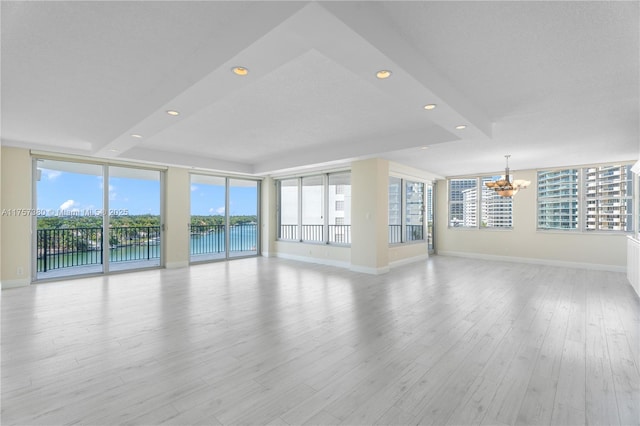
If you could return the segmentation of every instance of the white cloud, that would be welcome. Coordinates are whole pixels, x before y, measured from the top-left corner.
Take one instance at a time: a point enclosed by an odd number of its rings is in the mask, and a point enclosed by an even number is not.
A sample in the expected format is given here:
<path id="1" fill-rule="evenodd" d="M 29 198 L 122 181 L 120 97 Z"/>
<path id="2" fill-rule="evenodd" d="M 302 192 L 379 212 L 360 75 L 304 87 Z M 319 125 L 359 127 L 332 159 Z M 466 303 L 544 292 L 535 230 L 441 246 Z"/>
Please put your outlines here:
<path id="1" fill-rule="evenodd" d="M 59 208 L 61 210 L 67 210 L 73 206 L 77 204 L 76 203 L 74 200 L 70 199 L 60 205 Z"/>
<path id="2" fill-rule="evenodd" d="M 61 171 L 54 170 L 42 169 L 41 173 L 42 173 L 47 180 L 54 180 L 58 178 L 58 177 L 62 175 Z"/>
<path id="3" fill-rule="evenodd" d="M 195 185 L 191 185 L 191 192 L 197 191 L 198 189 L 199 188 Z"/>
<path id="4" fill-rule="evenodd" d="M 210 208 L 209 211 L 210 214 L 215 214 L 224 215 L 225 211 L 225 210 L 224 206 L 223 206 L 216 209 L 214 208 Z"/>

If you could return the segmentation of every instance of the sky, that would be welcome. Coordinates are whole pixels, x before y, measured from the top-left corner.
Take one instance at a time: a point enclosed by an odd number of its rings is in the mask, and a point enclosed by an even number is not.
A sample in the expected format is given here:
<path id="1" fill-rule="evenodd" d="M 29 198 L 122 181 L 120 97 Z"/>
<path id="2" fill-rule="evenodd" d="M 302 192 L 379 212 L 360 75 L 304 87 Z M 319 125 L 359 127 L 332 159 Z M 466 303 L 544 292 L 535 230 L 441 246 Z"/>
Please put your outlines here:
<path id="1" fill-rule="evenodd" d="M 103 209 L 103 176 L 56 171 L 42 168 L 41 177 L 37 184 L 37 209 L 49 216 L 64 214 L 100 214 Z M 160 211 L 160 181 L 111 177 L 109 181 L 109 209 L 115 214 L 137 215 L 144 214 L 158 215 Z M 191 184 L 191 215 L 224 215 L 224 187 L 204 184 Z M 232 187 L 230 191 L 230 215 L 256 215 L 256 186 L 252 187 Z"/>

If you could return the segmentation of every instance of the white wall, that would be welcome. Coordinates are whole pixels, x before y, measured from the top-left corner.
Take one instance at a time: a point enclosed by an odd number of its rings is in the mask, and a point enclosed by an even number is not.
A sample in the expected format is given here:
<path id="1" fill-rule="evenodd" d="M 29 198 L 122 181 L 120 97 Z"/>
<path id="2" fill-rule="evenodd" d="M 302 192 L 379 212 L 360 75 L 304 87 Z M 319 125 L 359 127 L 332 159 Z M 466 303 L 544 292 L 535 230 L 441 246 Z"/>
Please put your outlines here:
<path id="1" fill-rule="evenodd" d="M 1 172 L 2 176 L 0 198 L 0 209 L 9 213 L 3 215 L 0 226 L 2 237 L 0 241 L 1 249 L 1 273 L 0 277 L 2 288 L 6 288 L 29 285 L 31 281 L 31 252 L 32 224 L 33 216 L 27 215 L 15 215 L 11 212 L 15 209 L 32 209 L 32 167 L 30 154 L 28 150 L 18 148 L 2 147 L 1 164 Z"/>
<path id="2" fill-rule="evenodd" d="M 448 228 L 447 182 L 443 180 L 437 181 L 436 220 L 436 249 L 438 253 L 492 259 L 502 259 L 563 266 L 571 266 L 618 271 L 626 271 L 626 234 L 588 233 L 578 233 L 558 231 L 537 231 L 536 178 L 536 170 L 517 171 L 518 179 L 524 179 L 533 182 L 528 188 L 520 191 L 514 196 L 513 209 L 513 230 L 472 229 Z"/>

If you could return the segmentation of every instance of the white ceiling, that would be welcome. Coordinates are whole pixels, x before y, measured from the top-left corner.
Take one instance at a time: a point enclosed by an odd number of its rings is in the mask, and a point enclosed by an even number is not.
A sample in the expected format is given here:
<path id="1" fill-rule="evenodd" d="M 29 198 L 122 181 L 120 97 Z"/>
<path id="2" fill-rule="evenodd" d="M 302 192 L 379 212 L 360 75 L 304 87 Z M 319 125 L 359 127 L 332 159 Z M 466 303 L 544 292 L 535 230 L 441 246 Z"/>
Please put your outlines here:
<path id="1" fill-rule="evenodd" d="M 639 2 L 291 2 L 145 2 L 2 2 L 2 65 L 2 144 L 43 150 L 261 175 L 378 156 L 444 176 L 500 171 L 504 166 L 503 154 L 511 154 L 512 170 L 637 159 L 640 152 L 639 67 Z M 236 64 L 249 68 L 249 75 L 240 78 L 230 71 Z M 393 72 L 389 79 L 377 80 L 374 73 L 383 68 Z M 426 112 L 422 106 L 434 102 L 439 108 Z M 181 112 L 176 118 L 165 114 L 170 108 Z M 467 124 L 466 130 L 454 130 L 457 124 Z"/>

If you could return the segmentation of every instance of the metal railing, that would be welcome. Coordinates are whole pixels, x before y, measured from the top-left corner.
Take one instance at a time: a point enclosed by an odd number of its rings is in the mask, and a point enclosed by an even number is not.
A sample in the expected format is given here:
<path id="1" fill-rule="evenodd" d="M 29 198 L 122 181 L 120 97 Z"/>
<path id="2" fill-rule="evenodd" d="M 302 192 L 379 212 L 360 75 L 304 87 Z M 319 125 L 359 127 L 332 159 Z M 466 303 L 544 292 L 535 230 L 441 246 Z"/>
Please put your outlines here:
<path id="1" fill-rule="evenodd" d="M 402 225 L 389 225 L 389 243 L 393 244 L 411 241 L 417 241 L 424 240 L 424 225 L 405 225 L 405 240 L 402 239 Z"/>
<path id="2" fill-rule="evenodd" d="M 225 231 L 226 225 L 190 225 L 190 255 L 198 254 L 221 253 L 225 251 Z"/>
<path id="3" fill-rule="evenodd" d="M 190 254 L 195 255 L 221 253 L 226 252 L 226 225 L 190 225 Z M 248 252 L 257 250 L 257 224 L 252 223 L 242 224 L 231 225 L 229 231 L 229 252 Z"/>
<path id="4" fill-rule="evenodd" d="M 285 224 L 287 225 L 280 225 L 280 229 L 279 238 L 283 240 L 304 241 L 325 242 L 324 225 L 301 225 L 301 237 L 299 237 L 299 225 Z M 350 225 L 328 225 L 327 234 L 328 232 L 328 243 L 350 244 L 351 242 Z"/>
<path id="5" fill-rule="evenodd" d="M 406 225 L 406 241 L 412 241 L 423 240 L 424 238 L 424 226 L 422 225 Z"/>
<path id="6" fill-rule="evenodd" d="M 350 225 L 328 225 L 329 243 L 338 243 L 347 244 L 351 243 L 350 229 Z"/>
<path id="7" fill-rule="evenodd" d="M 317 241 L 321 242 L 324 241 L 324 225 L 302 225 L 301 228 L 302 235 L 301 238 L 302 241 Z"/>
<path id="8" fill-rule="evenodd" d="M 389 243 L 393 244 L 402 242 L 402 225 L 389 225 Z"/>
<path id="9" fill-rule="evenodd" d="M 229 251 L 234 252 L 243 251 L 241 252 L 253 251 L 257 251 L 257 224 L 239 224 L 235 225 L 232 225 L 229 234 Z"/>
<path id="10" fill-rule="evenodd" d="M 293 225 L 289 224 L 285 225 L 283 224 L 284 225 L 280 225 L 280 233 L 279 237 L 280 239 L 289 240 L 299 240 L 298 233 L 298 225 L 296 224 Z"/>
<path id="11" fill-rule="evenodd" d="M 99 264 L 103 264 L 104 247 L 103 232 L 101 227 L 94 227 L 90 228 L 71 228 L 37 229 L 37 272 L 45 272 L 56 269 Z M 109 250 L 109 262 L 119 262 L 154 259 L 160 257 L 160 226 L 142 226 L 140 227 L 117 227 L 109 228 L 107 246 Z"/>

